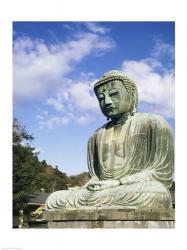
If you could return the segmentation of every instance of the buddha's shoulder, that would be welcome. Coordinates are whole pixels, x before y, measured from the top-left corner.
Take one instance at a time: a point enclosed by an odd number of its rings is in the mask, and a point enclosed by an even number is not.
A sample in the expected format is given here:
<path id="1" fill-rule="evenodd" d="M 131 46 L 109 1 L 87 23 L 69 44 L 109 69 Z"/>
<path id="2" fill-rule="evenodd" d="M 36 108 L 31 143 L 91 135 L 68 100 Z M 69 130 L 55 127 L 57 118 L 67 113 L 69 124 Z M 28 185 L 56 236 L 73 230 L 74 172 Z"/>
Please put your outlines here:
<path id="1" fill-rule="evenodd" d="M 90 136 L 89 140 L 95 139 L 98 135 L 98 134 L 102 132 L 104 128 L 105 129 L 109 124 L 110 126 L 110 122 L 108 122 L 102 126 L 93 132 L 94 133 Z"/>
<path id="2" fill-rule="evenodd" d="M 148 113 L 136 113 L 131 119 L 131 120 L 133 124 L 137 124 L 141 126 L 142 124 L 142 126 L 149 125 L 156 125 L 162 128 L 163 127 L 168 127 L 169 129 L 169 126 L 167 122 L 162 116 L 154 114 Z"/>
<path id="3" fill-rule="evenodd" d="M 162 116 L 154 114 L 148 113 L 136 113 L 133 117 L 132 115 L 132 120 L 141 121 L 139 122 L 144 121 L 165 121 L 165 120 Z"/>
<path id="4" fill-rule="evenodd" d="M 136 113 L 135 115 L 130 117 L 127 124 L 124 124 L 125 127 L 128 123 L 128 127 L 129 126 L 132 128 L 140 129 L 144 129 L 152 127 L 159 129 L 167 129 L 171 130 L 170 126 L 169 125 L 165 119 L 162 116 L 154 114 L 148 113 Z M 113 125 L 112 124 L 111 122 L 108 122 L 101 127 L 96 130 L 90 137 L 90 140 L 96 139 L 96 138 L 104 129 L 108 128 Z"/>

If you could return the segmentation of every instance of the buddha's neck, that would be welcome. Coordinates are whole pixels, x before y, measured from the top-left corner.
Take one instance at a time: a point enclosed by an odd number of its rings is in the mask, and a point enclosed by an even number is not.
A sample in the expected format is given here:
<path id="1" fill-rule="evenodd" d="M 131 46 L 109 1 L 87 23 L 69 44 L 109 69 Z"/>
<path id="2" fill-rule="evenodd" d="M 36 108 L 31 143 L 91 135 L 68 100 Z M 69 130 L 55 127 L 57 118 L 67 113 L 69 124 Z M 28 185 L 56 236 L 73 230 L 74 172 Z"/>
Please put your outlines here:
<path id="1" fill-rule="evenodd" d="M 125 123 L 128 119 L 130 115 L 130 113 L 125 113 L 127 114 L 123 114 L 117 117 L 113 118 L 111 118 L 113 125 L 121 125 Z"/>

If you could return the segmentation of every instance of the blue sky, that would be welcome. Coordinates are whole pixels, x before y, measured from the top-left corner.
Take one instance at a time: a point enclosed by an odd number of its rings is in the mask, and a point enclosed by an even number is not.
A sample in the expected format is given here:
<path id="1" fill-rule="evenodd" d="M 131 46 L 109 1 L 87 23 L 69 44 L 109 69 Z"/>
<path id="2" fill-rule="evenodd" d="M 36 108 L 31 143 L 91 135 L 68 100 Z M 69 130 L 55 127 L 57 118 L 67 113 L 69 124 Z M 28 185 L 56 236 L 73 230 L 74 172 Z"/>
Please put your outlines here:
<path id="1" fill-rule="evenodd" d="M 14 114 L 35 137 L 33 144 L 40 153 L 38 158 L 44 159 L 50 164 L 59 166 L 62 171 L 68 174 L 77 174 L 87 170 L 87 140 L 92 133 L 107 121 L 101 113 L 92 89 L 94 82 L 104 73 L 112 69 L 123 70 L 137 85 L 139 93 L 139 102 L 138 111 L 160 114 L 166 119 L 174 131 L 174 97 L 175 93 L 174 78 L 174 57 L 175 29 L 174 22 L 48 22 L 14 22 L 13 27 L 14 52 L 13 61 Z"/>

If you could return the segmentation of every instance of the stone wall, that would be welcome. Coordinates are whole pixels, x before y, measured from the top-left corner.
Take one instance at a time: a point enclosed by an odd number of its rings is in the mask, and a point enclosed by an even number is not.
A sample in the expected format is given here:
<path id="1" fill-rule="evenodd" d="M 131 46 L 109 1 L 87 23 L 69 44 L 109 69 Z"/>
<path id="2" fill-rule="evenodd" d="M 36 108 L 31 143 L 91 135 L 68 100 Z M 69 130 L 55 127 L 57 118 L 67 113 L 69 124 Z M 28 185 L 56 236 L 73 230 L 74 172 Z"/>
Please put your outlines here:
<path id="1" fill-rule="evenodd" d="M 175 224 L 174 213 L 174 209 L 168 210 L 139 210 L 115 209 L 117 208 L 109 209 L 104 209 L 96 208 L 94 209 L 68 209 L 53 211 L 54 212 L 49 211 L 44 213 L 43 218 L 48 222 L 48 228 L 174 228 Z"/>

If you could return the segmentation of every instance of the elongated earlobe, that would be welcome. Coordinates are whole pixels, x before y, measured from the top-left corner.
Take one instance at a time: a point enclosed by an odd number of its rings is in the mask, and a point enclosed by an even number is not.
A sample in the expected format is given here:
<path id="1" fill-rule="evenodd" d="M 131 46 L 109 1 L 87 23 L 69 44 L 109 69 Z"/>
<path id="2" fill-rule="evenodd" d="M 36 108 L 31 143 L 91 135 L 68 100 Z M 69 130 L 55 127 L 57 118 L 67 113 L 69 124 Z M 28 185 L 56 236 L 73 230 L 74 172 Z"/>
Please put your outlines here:
<path id="1" fill-rule="evenodd" d="M 136 112 L 136 107 L 134 94 L 132 92 L 132 102 L 130 110 L 130 115 L 133 116 L 134 116 L 134 115 Z"/>

